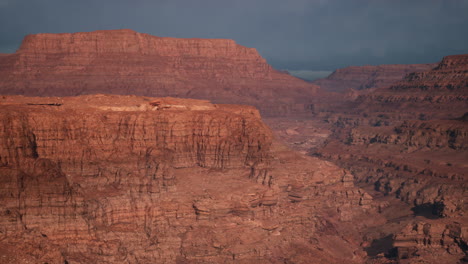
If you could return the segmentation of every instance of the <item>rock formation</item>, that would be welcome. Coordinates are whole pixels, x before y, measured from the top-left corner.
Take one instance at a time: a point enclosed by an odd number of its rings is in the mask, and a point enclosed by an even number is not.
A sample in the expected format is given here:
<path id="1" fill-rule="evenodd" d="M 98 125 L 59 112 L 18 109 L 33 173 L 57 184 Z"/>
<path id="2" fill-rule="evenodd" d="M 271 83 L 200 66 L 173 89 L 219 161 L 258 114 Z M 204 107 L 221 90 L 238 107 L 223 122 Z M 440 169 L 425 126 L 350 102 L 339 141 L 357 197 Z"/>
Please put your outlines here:
<path id="1" fill-rule="evenodd" d="M 441 221 L 423 221 L 411 224 L 405 227 L 402 232 L 396 235 L 394 244 L 396 248 L 399 259 L 411 259 L 415 262 L 419 261 L 432 262 L 439 262 L 442 258 L 445 263 L 454 263 L 461 262 L 458 256 L 464 254 L 462 248 L 467 248 L 466 240 L 468 229 L 463 223 L 453 222 L 455 223 L 445 223 Z"/>
<path id="2" fill-rule="evenodd" d="M 400 65 L 356 66 L 352 66 L 336 70 L 331 75 L 326 78 L 316 80 L 311 82 L 319 86 L 326 91 L 342 93 L 350 89 L 358 90 L 387 87 L 398 81 L 399 81 L 409 73 L 425 71 L 435 67 L 437 64 L 411 64 L 407 65 L 399 64 Z"/>
<path id="3" fill-rule="evenodd" d="M 212 104 L 206 101 L 128 96 L 89 95 L 77 97 L 38 97 L 4 96 L 0 98 L 0 200 L 0 256 L 9 263 L 264 263 L 363 263 L 365 254 L 359 246 L 361 238 L 358 230 L 379 217 L 369 219 L 368 215 L 377 215 L 371 196 L 361 189 L 354 187 L 352 175 L 331 163 L 294 153 L 273 140 L 270 130 L 262 122 L 257 109 L 247 106 Z"/>
<path id="4" fill-rule="evenodd" d="M 128 30 L 111 30 L 85 33 L 63 34 L 39 34 L 26 36 L 21 46 L 16 53 L 0 57 L 0 94 L 18 94 L 32 96 L 69 96 L 100 93 L 143 95 L 148 96 L 167 96 L 202 99 L 207 99 L 217 103 L 237 103 L 253 105 L 260 109 L 263 115 L 282 115 L 298 112 L 304 112 L 318 87 L 274 69 L 252 48 L 246 48 L 226 39 L 184 39 L 157 37 Z"/>
<path id="5" fill-rule="evenodd" d="M 468 78 L 467 74 L 468 66 L 468 55 L 454 55 L 444 57 L 440 64 L 432 70 L 423 72 L 408 74 L 403 81 L 398 82 L 387 88 L 379 89 L 373 92 L 361 95 L 356 99 L 357 107 L 361 112 L 362 109 L 372 107 L 380 112 L 387 112 L 394 115 L 396 113 L 400 114 L 400 119 L 415 119 L 415 117 L 421 119 L 450 119 L 459 118 L 467 112 L 468 100 Z"/>
<path id="6" fill-rule="evenodd" d="M 356 67 L 336 71 L 329 79 L 318 81 L 324 87 L 353 88 L 342 95 L 317 90 L 317 86 L 272 69 L 256 51 L 225 40 L 161 38 L 126 30 L 68 34 L 42 34 L 27 36 L 16 54 L 0 54 L 0 111 L 0 262 L 13 263 L 384 263 L 425 261 L 431 263 L 450 263 L 467 260 L 467 186 L 466 162 L 468 143 L 468 55 L 447 56 L 439 65 Z M 205 100 L 183 99 L 179 97 L 208 99 L 216 103 L 239 103 L 257 106 L 264 116 L 302 115 L 301 119 L 269 118 L 267 122 L 279 137 L 296 149 L 318 157 L 305 156 L 293 152 L 276 141 L 255 107 L 215 104 Z M 23 97 L 10 94 L 45 96 L 82 95 L 77 97 Z M 128 94 L 132 96 L 104 95 L 95 93 Z M 303 114 L 313 114 L 312 119 L 305 119 Z M 161 97 L 139 97 L 133 94 Z"/>

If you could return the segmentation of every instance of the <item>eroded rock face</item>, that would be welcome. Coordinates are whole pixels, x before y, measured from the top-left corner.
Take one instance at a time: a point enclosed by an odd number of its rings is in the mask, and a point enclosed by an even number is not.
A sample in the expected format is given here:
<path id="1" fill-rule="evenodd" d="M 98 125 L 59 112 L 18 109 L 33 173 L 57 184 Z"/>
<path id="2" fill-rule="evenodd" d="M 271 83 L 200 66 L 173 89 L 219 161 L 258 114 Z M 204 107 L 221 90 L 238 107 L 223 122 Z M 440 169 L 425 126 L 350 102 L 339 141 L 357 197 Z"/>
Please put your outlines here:
<path id="1" fill-rule="evenodd" d="M 382 244 L 401 232 L 405 234 L 403 222 L 412 226 L 419 221 L 430 221 L 433 226 L 441 226 L 442 231 L 433 237 L 439 237 L 447 225 L 457 223 L 465 230 L 468 222 L 466 213 L 468 209 L 466 199 L 468 192 L 466 162 L 468 141 L 467 137 L 468 127 L 466 120 L 468 105 L 468 55 L 448 56 L 437 66 L 430 70 L 407 75 L 405 79 L 386 88 L 357 91 L 345 94 L 341 98 L 325 97 L 322 103 L 314 107 L 315 123 L 320 127 L 310 134 L 288 135 L 288 127 L 294 131 L 307 131 L 299 126 L 300 122 L 283 121 L 283 131 L 276 133 L 290 141 L 292 147 L 305 152 L 309 146 L 309 154 L 329 160 L 351 171 L 359 185 L 369 191 L 373 190 L 387 197 L 394 197 L 410 206 L 412 210 L 402 217 L 405 221 L 396 220 L 382 226 L 382 235 L 377 241 Z M 416 258 L 418 253 L 425 256 L 413 261 L 425 260 L 429 262 L 453 263 L 462 258 L 467 251 L 466 240 L 455 239 L 463 242 L 453 242 L 450 247 L 440 246 L 438 252 L 430 256 L 431 247 L 419 242 L 413 245 L 416 251 L 405 248 L 399 257 Z M 384 255 L 397 257 L 389 251 Z M 450 262 L 444 258 L 445 254 L 449 255 Z M 328 130 L 330 134 L 316 132 Z M 386 214 L 384 205 L 382 211 Z M 416 223 L 404 222 L 408 220 Z"/>
<path id="2" fill-rule="evenodd" d="M 417 118 L 424 119 L 452 119 L 461 117 L 466 111 L 468 104 L 468 55 L 454 55 L 444 57 L 440 64 L 432 70 L 416 73 L 408 74 L 403 81 L 398 82 L 387 88 L 379 89 L 373 92 L 360 95 L 356 100 L 357 105 L 355 105 L 361 112 L 364 109 L 375 109 L 380 112 L 399 113 L 400 118 L 407 119 L 413 119 Z"/>
<path id="3" fill-rule="evenodd" d="M 467 191 L 466 178 L 466 156 L 468 124 L 462 117 L 468 108 L 468 55 L 446 56 L 439 65 L 430 71 L 410 74 L 404 80 L 389 87 L 363 94 L 347 106 L 353 106 L 346 112 L 329 115 L 329 121 L 339 128 L 336 134 L 338 140 L 333 140 L 319 152 L 322 156 L 336 160 L 348 168 L 352 168 L 359 180 L 376 184 L 376 188 L 386 193 L 391 193 L 416 206 L 424 206 L 428 204 L 434 207 L 434 211 L 441 216 L 459 216 L 466 212 L 466 202 L 460 198 L 465 196 Z"/>
<path id="4" fill-rule="evenodd" d="M 414 261 L 436 261 L 442 257 L 443 257 L 445 263 L 453 263 L 462 262 L 461 258 L 465 258 L 465 252 L 460 248 L 466 248 L 467 244 L 467 233 L 468 229 L 460 223 L 456 222 L 419 222 L 411 224 L 404 228 L 400 233 L 396 235 L 394 245 L 396 248 L 399 259 L 411 259 Z M 436 257 L 438 254 L 439 258 Z"/>
<path id="5" fill-rule="evenodd" d="M 466 88 L 468 84 L 468 80 L 466 78 L 466 71 L 468 67 L 468 55 L 458 55 L 446 56 L 435 68 L 430 71 L 415 72 L 406 76 L 404 81 L 398 84 L 392 85 L 391 89 L 395 91 L 403 90 L 409 92 L 416 90 L 429 91 L 452 92 L 457 91 L 463 94 L 463 92 Z"/>
<path id="6" fill-rule="evenodd" d="M 413 64 L 405 65 L 400 65 L 357 66 L 345 67 L 347 68 L 338 69 L 326 78 L 313 81 L 313 83 L 319 86 L 326 91 L 343 93 L 350 89 L 358 90 L 387 87 L 401 80 L 409 73 L 426 71 L 438 65 L 436 64 Z"/>
<path id="7" fill-rule="evenodd" d="M 115 102 L 108 96 L 88 96 L 77 99 L 75 104 L 74 99 L 38 98 L 26 105 L 2 105 L 11 111 L 2 112 L 3 132 L 1 137 L 4 142 L 0 159 L 2 165 L 7 166 L 17 164 L 22 156 L 49 158 L 59 157 L 63 168 L 75 171 L 79 170 L 82 162 L 95 163 L 111 159 L 124 160 L 133 155 L 145 155 L 149 157 L 161 156 L 176 167 L 185 167 L 197 165 L 204 167 L 221 168 L 240 167 L 262 161 L 263 156 L 267 155 L 271 140 L 267 129 L 260 121 L 257 109 L 246 107 L 242 108 L 226 105 L 216 106 L 205 102 L 187 104 L 185 100 L 176 99 L 170 104 L 164 104 L 164 99 L 144 101 L 136 99 L 133 105 L 117 104 L 122 97 L 115 97 Z M 86 101 L 86 108 L 80 110 L 79 102 Z M 41 102 L 53 102 L 58 105 L 41 105 Z M 23 127 L 21 131 L 10 130 L 15 127 Z M 109 100 L 108 104 L 100 103 L 100 100 Z M 94 116 L 93 111 L 104 114 Z M 66 148 L 60 148 L 62 143 L 66 144 Z M 18 151 L 17 145 L 24 147 Z M 156 102 L 161 105 L 153 106 Z M 251 118 L 249 122 L 244 118 Z M 67 103 L 61 103 L 64 99 Z"/>
<path id="8" fill-rule="evenodd" d="M 377 214 L 371 196 L 361 189 L 354 187 L 352 175 L 328 162 L 297 154 L 272 141 L 271 131 L 261 122 L 258 111 L 252 107 L 229 105 L 215 105 L 205 101 L 127 96 L 109 96 L 99 95 L 67 98 L 53 97 L 48 98 L 5 96 L 0 99 L 0 176 L 0 214 L 1 230 L 0 252 L 3 258 L 11 262 L 86 263 L 317 263 L 363 263 L 366 254 L 358 247 L 361 241 L 359 229 L 369 221 L 367 215 Z"/>
<path id="9" fill-rule="evenodd" d="M 402 145 L 415 149 L 420 148 L 434 149 L 443 148 L 450 148 L 456 150 L 468 150 L 468 128 L 466 121 L 456 120 L 434 120 L 422 121 L 418 120 L 416 121 L 404 121 L 401 125 L 397 126 L 391 131 L 383 127 L 376 127 L 364 129 L 359 127 L 352 130 L 348 139 L 349 144 L 364 144 L 376 143 Z"/>
<path id="10" fill-rule="evenodd" d="M 15 54 L 0 57 L 0 94 L 17 94 L 33 96 L 68 96 L 101 93 L 143 95 L 148 96 L 168 96 L 188 98 L 207 99 L 217 103 L 237 103 L 253 105 L 260 109 L 264 115 L 284 115 L 304 111 L 318 87 L 274 69 L 252 48 L 243 47 L 228 39 L 182 39 L 158 37 L 127 30 L 111 30 L 69 34 L 40 34 L 26 36 L 21 46 Z"/>

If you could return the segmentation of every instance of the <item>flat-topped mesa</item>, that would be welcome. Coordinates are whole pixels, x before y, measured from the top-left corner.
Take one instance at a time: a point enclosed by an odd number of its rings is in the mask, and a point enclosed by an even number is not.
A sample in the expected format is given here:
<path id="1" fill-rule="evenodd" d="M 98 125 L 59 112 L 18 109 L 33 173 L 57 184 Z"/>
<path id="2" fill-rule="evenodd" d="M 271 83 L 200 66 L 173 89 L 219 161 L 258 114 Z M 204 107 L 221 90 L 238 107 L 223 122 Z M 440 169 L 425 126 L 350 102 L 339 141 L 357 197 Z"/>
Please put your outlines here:
<path id="1" fill-rule="evenodd" d="M 0 94 L 19 94 L 31 96 L 70 96 L 99 93 L 112 94 L 130 94 L 157 97 L 171 96 L 184 98 L 207 99 L 215 103 L 249 104 L 259 108 L 264 115 L 286 115 L 297 112 L 301 113 L 305 112 L 318 87 L 285 73 L 273 69 L 258 53 L 254 48 L 249 48 L 236 44 L 233 40 L 221 39 L 185 39 L 158 37 L 127 30 L 111 30 L 82 33 L 40 34 L 26 36 L 17 53 L 0 57 Z"/>
<path id="2" fill-rule="evenodd" d="M 46 33 L 30 35 L 26 36 L 17 53 L 46 53 L 57 54 L 62 53 L 66 54 L 77 53 L 130 53 L 147 54 L 165 56 L 181 56 L 224 57 L 240 56 L 265 61 L 254 48 L 249 48 L 236 44 L 233 40 L 227 39 L 184 39 L 165 37 L 158 37 L 126 29 L 124 30 L 105 30 L 83 33 L 68 33 L 54 34 Z"/>
<path id="3" fill-rule="evenodd" d="M 272 138 L 270 130 L 262 123 L 258 111 L 251 106 L 225 105 L 214 105 L 206 101 L 172 98 L 153 98 L 129 96 L 116 96 L 99 95 L 64 98 L 33 98 L 13 96 L 4 97 L 0 102 L 2 127 L 0 138 L 4 139 L 0 153 L 0 166 L 13 166 L 27 162 L 27 158 L 45 158 L 61 164 L 65 171 L 78 171 L 82 163 L 87 162 L 98 164 L 112 158 L 119 160 L 146 153 L 146 158 L 152 157 L 170 163 L 175 167 L 188 167 L 196 165 L 211 168 L 231 168 L 251 166 L 257 163 L 267 161 Z"/>

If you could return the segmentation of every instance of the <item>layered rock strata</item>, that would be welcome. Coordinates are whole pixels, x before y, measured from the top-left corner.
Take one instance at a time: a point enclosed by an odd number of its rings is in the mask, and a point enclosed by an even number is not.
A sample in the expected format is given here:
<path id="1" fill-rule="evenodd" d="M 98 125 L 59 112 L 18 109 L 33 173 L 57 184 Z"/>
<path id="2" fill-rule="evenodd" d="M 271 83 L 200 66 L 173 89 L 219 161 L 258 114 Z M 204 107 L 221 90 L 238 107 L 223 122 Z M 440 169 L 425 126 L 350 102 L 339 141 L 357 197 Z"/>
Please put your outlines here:
<path id="1" fill-rule="evenodd" d="M 400 118 L 407 119 L 452 119 L 457 118 L 465 114 L 468 108 L 468 55 L 453 55 L 446 57 L 432 70 L 409 74 L 401 81 L 394 84 L 387 88 L 379 89 L 373 92 L 364 94 L 360 96 L 356 99 L 356 108 L 363 112 L 367 109 L 374 109 L 380 112 L 387 112 L 391 114 L 396 112 L 400 112 Z"/>
<path id="2" fill-rule="evenodd" d="M 183 39 L 159 37 L 139 33 L 129 30 L 111 30 L 82 33 L 66 34 L 39 34 L 26 36 L 17 53 L 0 57 L 0 94 L 18 94 L 32 96 L 68 96 L 101 93 L 143 95 L 148 96 L 167 96 L 202 99 L 208 99 L 217 103 L 237 103 L 253 105 L 260 109 L 264 115 L 285 115 L 298 112 L 304 112 L 318 87 L 274 69 L 253 49 L 236 44 L 233 40 L 221 39 Z"/>
<path id="3" fill-rule="evenodd" d="M 387 88 L 379 89 L 358 97 L 350 106 L 355 106 L 347 112 L 329 115 L 328 121 L 337 127 L 336 140 L 332 140 L 320 153 L 325 156 L 353 166 L 357 170 L 362 170 L 361 180 L 372 182 L 380 186 L 388 186 L 382 189 L 395 194 L 418 206 L 426 203 L 433 204 L 443 203 L 445 209 L 439 212 L 443 215 L 450 215 L 457 211 L 464 213 L 466 209 L 465 201 L 459 199 L 466 191 L 466 156 L 468 125 L 462 117 L 468 109 L 468 55 L 446 56 L 439 65 L 430 71 L 410 74 L 404 80 Z M 427 191 L 428 186 L 433 186 L 437 192 Z M 335 152 L 337 148 L 343 149 L 339 153 Z"/>
<path id="4" fill-rule="evenodd" d="M 37 98 L 4 96 L 0 99 L 0 167 L 1 227 L 0 252 L 2 259 L 12 262 L 55 263 L 338 263 L 363 263 L 366 254 L 359 248 L 360 241 L 359 228 L 368 223 L 366 214 L 375 214 L 372 197 L 354 185 L 350 174 L 328 162 L 296 154 L 272 141 L 271 132 L 261 121 L 257 110 L 251 107 L 228 105 L 215 105 L 205 101 L 125 96 L 98 96 Z"/>
<path id="5" fill-rule="evenodd" d="M 440 221 L 436 222 L 426 221 L 420 221 L 406 226 L 400 233 L 396 235 L 394 244 L 398 258 L 402 260 L 411 259 L 415 262 L 417 261 L 434 262 L 440 261 L 441 257 L 443 258 L 445 263 L 458 263 L 466 262 L 467 254 L 460 260 L 459 256 L 464 254 L 462 248 L 466 250 L 467 244 L 468 228 L 459 222 L 452 222 L 446 223 Z"/>
<path id="6" fill-rule="evenodd" d="M 362 66 L 352 66 L 335 70 L 329 77 L 313 81 L 313 83 L 319 86 L 326 91 L 333 92 L 343 93 L 350 89 L 359 90 L 387 87 L 403 79 L 409 73 L 426 71 L 438 65 L 436 64 L 411 64 L 407 65 L 399 64 L 394 65 Z"/>

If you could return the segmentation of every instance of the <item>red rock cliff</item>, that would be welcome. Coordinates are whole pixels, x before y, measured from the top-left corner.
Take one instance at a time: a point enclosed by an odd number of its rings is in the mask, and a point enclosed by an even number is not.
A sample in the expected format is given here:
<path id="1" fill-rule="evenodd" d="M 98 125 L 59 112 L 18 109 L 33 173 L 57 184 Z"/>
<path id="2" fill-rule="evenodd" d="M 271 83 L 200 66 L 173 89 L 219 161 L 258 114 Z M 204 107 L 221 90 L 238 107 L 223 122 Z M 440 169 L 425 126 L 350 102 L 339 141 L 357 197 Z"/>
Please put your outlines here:
<path id="1" fill-rule="evenodd" d="M 231 40 L 221 39 L 181 39 L 157 37 L 128 30 L 111 30 L 69 34 L 40 34 L 26 36 L 20 48 L 15 54 L 0 58 L 0 94 L 20 94 L 40 96 L 65 96 L 96 93 L 131 94 L 151 96 L 169 96 L 208 99 L 218 103 L 239 103 L 255 105 L 264 113 L 274 115 L 303 110 L 318 87 L 284 73 L 274 70 L 254 49 L 241 46 Z"/>
<path id="2" fill-rule="evenodd" d="M 73 98 L 4 96 L 0 99 L 0 254 L 6 263 L 282 263 L 286 261 L 308 264 L 312 258 L 319 263 L 363 263 L 365 255 L 359 248 L 360 238 L 358 230 L 367 220 L 354 223 L 349 221 L 368 214 L 375 214 L 370 195 L 353 186 L 352 175 L 328 162 L 295 154 L 273 142 L 270 131 L 260 120 L 258 111 L 252 107 L 232 105 L 215 105 L 206 101 L 126 96 L 95 95 Z"/>
<path id="3" fill-rule="evenodd" d="M 342 133 L 340 141 L 343 145 L 341 154 L 336 153 L 337 145 L 330 145 L 326 155 L 339 159 L 346 151 L 350 156 L 342 159 L 346 167 L 355 166 L 358 159 L 367 165 L 361 165 L 361 171 L 365 166 L 372 171 L 384 165 L 388 173 L 385 178 L 388 182 L 390 192 L 405 188 L 412 185 L 423 187 L 430 185 L 439 187 L 451 185 L 463 191 L 466 187 L 459 182 L 466 179 L 465 162 L 459 158 L 466 156 L 468 126 L 462 117 L 468 110 L 468 55 L 445 56 L 438 66 L 431 70 L 407 75 L 405 79 L 386 88 L 382 88 L 360 95 L 353 103 L 349 103 L 346 110 L 329 115 L 329 121 L 335 124 Z M 451 190 L 430 194 L 423 192 L 409 192 L 409 200 L 417 204 L 428 199 L 419 199 L 418 195 L 435 196 L 448 191 L 444 198 L 448 201 L 448 197 L 457 192 Z M 376 177 L 373 172 L 366 171 L 360 175 L 363 179 Z M 422 182 L 432 177 L 445 179 L 438 182 Z M 424 178 L 418 184 L 410 183 L 416 177 Z M 396 179 L 401 177 L 406 182 L 403 188 Z M 404 170 L 408 167 L 409 173 L 394 173 L 394 170 Z M 451 199 L 456 203 L 460 199 L 457 193 Z"/>

